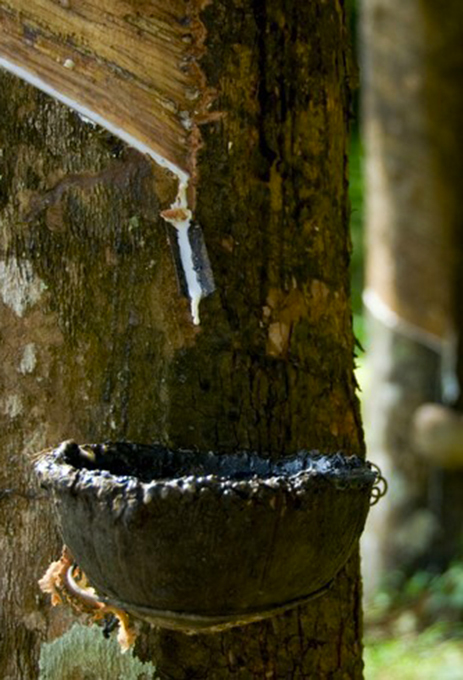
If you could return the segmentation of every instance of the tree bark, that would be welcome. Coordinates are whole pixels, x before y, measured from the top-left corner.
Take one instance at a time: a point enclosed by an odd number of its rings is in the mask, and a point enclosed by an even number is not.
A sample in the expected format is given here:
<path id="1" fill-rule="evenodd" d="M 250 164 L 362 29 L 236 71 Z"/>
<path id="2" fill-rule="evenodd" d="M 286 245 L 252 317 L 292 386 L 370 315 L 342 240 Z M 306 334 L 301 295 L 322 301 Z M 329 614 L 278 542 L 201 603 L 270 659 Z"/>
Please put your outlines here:
<path id="1" fill-rule="evenodd" d="M 27 454 L 71 437 L 80 442 L 123 439 L 229 452 L 247 448 L 278 459 L 302 448 L 363 454 L 364 448 L 355 389 L 348 271 L 349 251 L 346 147 L 349 103 L 345 15 L 338 1 L 301 3 L 296 0 L 215 0 L 200 15 L 208 37 L 201 65 L 208 87 L 216 88 L 215 120 L 202 127 L 197 167 L 195 220 L 202 226 L 217 290 L 201 303 L 199 327 L 192 323 L 189 299 L 180 297 L 168 237 L 171 228 L 158 216 L 175 200 L 177 179 L 103 131 L 87 125 L 71 112 L 9 76 L 2 75 L 4 172 L 2 189 L 1 344 L 3 487 L 27 493 L 34 488 Z M 326 597 L 274 619 L 221 634 L 194 636 L 152 629 L 141 638 L 136 653 L 155 664 L 159 678 L 362 678 L 359 563 L 354 555 Z M 5 584 L 1 626 L 0 675 L 13 679 L 37 677 L 40 644 L 65 628 L 59 614 L 51 618 L 47 602 L 38 594 L 36 581 L 59 550 L 48 503 L 14 494 L 2 497 L 1 571 Z M 60 666 L 72 662 L 72 640 Z"/>
<path id="2" fill-rule="evenodd" d="M 416 409 L 425 402 L 443 402 L 455 406 L 458 384 L 454 337 L 461 327 L 461 289 L 458 270 L 462 227 L 459 205 L 463 175 L 461 119 L 463 103 L 459 85 L 463 72 L 463 10 L 460 2 L 450 2 L 444 15 L 434 0 L 404 3 L 386 0 L 364 0 L 362 21 L 363 105 L 366 154 L 367 203 L 366 213 L 368 253 L 366 303 L 373 317 L 369 367 L 374 388 L 367 396 L 366 420 L 370 451 L 390 479 L 390 493 L 380 509 L 372 513 L 367 539 L 369 556 L 376 555 L 375 583 L 393 570 L 403 569 L 405 575 L 418 567 L 443 567 L 460 552 L 463 478 L 459 471 L 448 472 L 422 458 L 411 435 Z"/>

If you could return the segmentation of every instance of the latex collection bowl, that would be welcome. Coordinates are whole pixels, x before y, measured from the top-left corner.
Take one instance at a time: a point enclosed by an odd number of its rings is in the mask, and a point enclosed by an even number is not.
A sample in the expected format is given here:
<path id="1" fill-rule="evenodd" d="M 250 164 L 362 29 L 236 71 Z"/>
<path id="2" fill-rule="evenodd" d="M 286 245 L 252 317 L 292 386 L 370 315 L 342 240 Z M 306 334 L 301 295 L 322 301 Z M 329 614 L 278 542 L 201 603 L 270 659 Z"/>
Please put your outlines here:
<path id="1" fill-rule="evenodd" d="M 260 619 L 301 603 L 323 593 L 346 562 L 363 529 L 376 473 L 358 457 L 338 454 L 323 456 L 305 451 L 277 462 L 251 453 L 221 455 L 126 443 L 110 443 L 80 446 L 70 441 L 43 456 L 36 466 L 42 486 L 48 489 L 55 503 L 64 541 L 101 598 L 158 625 L 190 631 L 215 630 Z"/>

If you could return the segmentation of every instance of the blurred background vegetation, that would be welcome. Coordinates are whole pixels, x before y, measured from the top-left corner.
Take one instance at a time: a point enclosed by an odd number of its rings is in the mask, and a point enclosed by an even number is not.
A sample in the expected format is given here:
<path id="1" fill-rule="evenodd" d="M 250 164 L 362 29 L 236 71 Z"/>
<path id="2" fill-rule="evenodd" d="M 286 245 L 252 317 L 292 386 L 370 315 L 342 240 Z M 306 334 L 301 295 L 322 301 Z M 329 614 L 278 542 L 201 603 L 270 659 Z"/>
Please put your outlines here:
<path id="1" fill-rule="evenodd" d="M 459 551 L 443 568 L 431 567 L 432 559 L 411 570 L 409 564 L 397 563 L 379 583 L 365 601 L 365 680 L 463 680 L 463 562 Z M 358 376 L 361 389 L 371 378 L 362 348 L 369 348 L 369 333 L 362 302 L 366 254 L 365 249 L 365 219 L 364 142 L 362 138 L 361 94 L 358 89 L 353 96 L 353 118 L 351 130 L 350 162 L 351 233 L 353 248 L 351 264 L 353 313 L 355 334 L 360 344 L 357 361 L 359 367 Z M 347 0 L 357 63 L 362 60 L 358 50 L 360 0 Z M 363 555 L 364 573 L 369 569 L 368 556 Z M 368 389 L 360 395 L 362 401 L 368 398 Z M 368 417 L 365 424 L 368 430 Z"/>

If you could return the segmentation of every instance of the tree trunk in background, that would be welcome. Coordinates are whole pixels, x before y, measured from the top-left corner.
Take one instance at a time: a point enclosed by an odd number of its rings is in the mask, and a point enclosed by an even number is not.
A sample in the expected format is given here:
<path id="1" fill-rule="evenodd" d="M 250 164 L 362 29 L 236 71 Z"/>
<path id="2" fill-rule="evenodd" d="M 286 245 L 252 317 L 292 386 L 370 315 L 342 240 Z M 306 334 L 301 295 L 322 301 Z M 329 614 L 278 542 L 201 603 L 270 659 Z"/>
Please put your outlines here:
<path id="1" fill-rule="evenodd" d="M 363 103 L 366 155 L 368 256 L 366 302 L 372 318 L 369 369 L 374 387 L 366 398 L 366 421 L 371 457 L 379 463 L 390 482 L 390 491 L 381 508 L 372 512 L 365 540 L 367 562 L 376 565 L 369 573 L 368 590 L 392 569 L 403 569 L 405 574 L 416 567 L 445 566 L 460 548 L 463 513 L 463 476 L 459 471 L 450 473 L 424 461 L 411 442 L 411 423 L 417 407 L 427 401 L 454 403 L 455 365 L 453 334 L 463 319 L 461 309 L 456 312 L 456 294 L 461 299 L 458 270 L 461 256 L 461 187 L 463 179 L 461 118 L 463 113 L 461 82 L 463 75 L 463 6 L 456 0 L 446 4 L 445 13 L 435 0 L 400 2 L 396 0 L 363 0 L 362 31 Z"/>
<path id="2" fill-rule="evenodd" d="M 68 622 L 39 594 L 36 582 L 60 548 L 48 504 L 35 495 L 28 454 L 71 437 L 80 442 L 123 439 L 228 452 L 248 448 L 277 458 L 303 448 L 364 453 L 353 375 L 353 342 L 349 303 L 348 263 L 349 253 L 346 146 L 348 110 L 345 16 L 337 0 L 305 2 L 215 0 L 201 15 L 208 35 L 202 65 L 208 84 L 218 90 L 214 107 L 224 115 L 202 128 L 203 145 L 198 156 L 196 219 L 202 226 L 217 286 L 216 293 L 200 303 L 201 326 L 192 325 L 188 300 L 179 296 L 165 223 L 158 215 L 172 203 L 177 189 L 175 178 L 123 144 L 12 77 L 1 75 L 2 149 L 1 217 L 3 223 L 0 266 L 2 467 L 2 487 L 16 490 L 1 497 L 0 571 L 2 578 L 0 677 L 13 680 L 37 677 L 40 645 L 63 631 Z M 155 663 L 159 678 L 305 678 L 356 679 L 362 677 L 359 561 L 354 555 L 328 596 L 275 619 L 220 634 L 194 636 L 152 629 L 140 641 L 137 653 Z M 71 635 L 61 652 L 59 680 L 80 677 Z"/>

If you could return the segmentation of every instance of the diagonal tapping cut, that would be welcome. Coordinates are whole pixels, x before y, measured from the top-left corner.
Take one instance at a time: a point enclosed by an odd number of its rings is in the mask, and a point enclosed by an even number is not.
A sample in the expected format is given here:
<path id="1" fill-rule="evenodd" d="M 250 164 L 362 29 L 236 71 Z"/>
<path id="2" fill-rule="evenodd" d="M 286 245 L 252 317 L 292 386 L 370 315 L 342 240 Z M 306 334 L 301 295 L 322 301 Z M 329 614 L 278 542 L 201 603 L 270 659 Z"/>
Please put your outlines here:
<path id="1" fill-rule="evenodd" d="M 202 238 L 192 238 L 193 217 L 195 206 L 196 156 L 202 144 L 199 125 L 216 119 L 219 114 L 209 110 L 216 94 L 207 84 L 198 61 L 204 53 L 206 32 L 199 15 L 208 0 L 195 0 L 187 5 L 176 0 L 153 0 L 147 9 L 130 8 L 124 0 L 109 0 L 102 6 L 92 0 L 79 0 L 77 12 L 73 2 L 61 4 L 45 0 L 35 3 L 17 0 L 13 7 L 6 1 L 0 0 L 0 66 L 74 110 L 84 119 L 99 125 L 151 159 L 176 177 L 178 189 L 175 201 L 161 216 L 175 227 L 179 252 L 193 323 L 199 324 L 199 301 L 215 289 L 206 250 Z M 199 226 L 194 224 L 196 232 L 201 234 Z"/>

